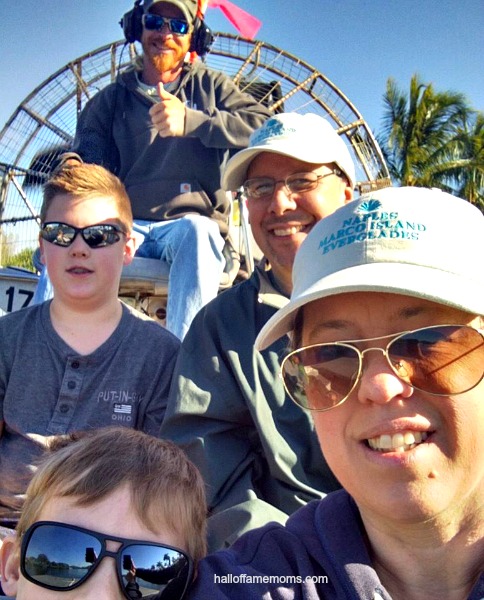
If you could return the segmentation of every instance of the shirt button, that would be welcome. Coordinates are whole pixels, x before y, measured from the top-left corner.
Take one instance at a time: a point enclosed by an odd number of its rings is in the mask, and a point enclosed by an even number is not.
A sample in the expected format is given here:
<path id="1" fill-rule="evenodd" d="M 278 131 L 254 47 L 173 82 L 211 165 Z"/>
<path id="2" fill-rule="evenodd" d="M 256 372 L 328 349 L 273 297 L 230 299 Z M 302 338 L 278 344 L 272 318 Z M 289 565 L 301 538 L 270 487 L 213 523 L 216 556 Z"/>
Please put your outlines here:
<path id="1" fill-rule="evenodd" d="M 69 405 L 67 404 L 62 404 L 60 407 L 60 412 L 65 414 L 66 413 L 69 411 Z"/>
<path id="2" fill-rule="evenodd" d="M 76 382 L 74 381 L 69 381 L 67 385 L 69 389 L 73 390 L 76 386 Z"/>
<path id="3" fill-rule="evenodd" d="M 73 369 L 78 369 L 80 365 L 81 364 L 77 361 L 73 361 L 71 365 Z"/>

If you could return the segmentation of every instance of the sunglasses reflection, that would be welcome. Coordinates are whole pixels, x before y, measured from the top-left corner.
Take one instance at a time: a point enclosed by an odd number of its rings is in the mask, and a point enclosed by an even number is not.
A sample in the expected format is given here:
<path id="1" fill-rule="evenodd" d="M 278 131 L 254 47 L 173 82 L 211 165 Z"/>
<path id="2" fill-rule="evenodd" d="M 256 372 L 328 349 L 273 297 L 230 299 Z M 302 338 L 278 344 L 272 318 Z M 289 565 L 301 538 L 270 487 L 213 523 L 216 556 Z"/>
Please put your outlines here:
<path id="1" fill-rule="evenodd" d="M 186 587 L 189 575 L 189 564 L 184 556 L 176 552 L 167 551 L 163 555 L 158 556 L 159 560 L 148 568 L 137 567 L 131 554 L 123 554 L 122 561 L 122 574 L 123 590 L 127 598 L 140 598 L 166 600 L 181 599 Z M 51 560 L 45 553 L 41 553 L 36 556 L 25 556 L 25 568 L 32 580 L 46 587 L 59 590 L 66 590 L 79 585 L 88 579 L 101 559 L 94 547 L 85 547 L 84 564 L 73 565 L 68 563 Z"/>
<path id="2" fill-rule="evenodd" d="M 346 359 L 341 359 L 327 363 L 320 363 L 305 356 L 292 355 L 284 364 L 284 383 L 291 396 L 300 405 L 313 410 L 318 410 L 322 407 L 334 407 L 342 401 L 354 385 L 357 377 L 358 369 L 358 362 Z M 305 364 L 306 361 L 313 364 Z"/>
<path id="3" fill-rule="evenodd" d="M 124 555 L 123 560 L 123 568 L 126 572 L 124 576 L 127 582 L 124 590 L 131 593 L 133 589 L 141 594 L 136 597 L 145 598 L 157 598 L 159 599 L 180 598 L 186 586 L 188 574 L 188 565 L 183 556 L 174 557 L 165 552 L 163 559 L 149 569 L 143 568 L 137 568 L 130 555 Z M 152 589 L 146 586 L 150 584 L 155 584 L 158 591 L 154 594 Z M 140 580 L 142 580 L 144 587 L 141 587 Z"/>

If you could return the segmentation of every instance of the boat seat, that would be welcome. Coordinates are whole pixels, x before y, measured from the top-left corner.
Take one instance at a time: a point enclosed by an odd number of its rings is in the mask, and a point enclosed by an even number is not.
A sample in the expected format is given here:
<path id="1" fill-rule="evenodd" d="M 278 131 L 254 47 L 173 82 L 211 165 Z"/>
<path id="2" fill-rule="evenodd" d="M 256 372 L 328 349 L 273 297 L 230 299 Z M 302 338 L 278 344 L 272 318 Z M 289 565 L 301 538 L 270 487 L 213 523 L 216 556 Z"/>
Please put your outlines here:
<path id="1" fill-rule="evenodd" d="M 169 269 L 169 265 L 163 261 L 158 259 L 137 257 L 135 256 L 130 264 L 123 267 L 120 284 L 120 295 L 133 296 L 139 295 L 144 296 L 167 296 Z"/>
<path id="2" fill-rule="evenodd" d="M 120 295 L 129 297 L 158 296 L 167 296 L 168 292 L 169 265 L 165 262 L 158 259 L 139 257 L 135 256 L 132 262 L 124 267 L 122 272 L 120 286 Z M 228 239 L 224 246 L 223 252 L 226 263 L 221 279 L 220 286 L 220 290 L 226 289 L 231 286 L 239 271 L 240 265 L 240 257 L 232 242 Z"/>

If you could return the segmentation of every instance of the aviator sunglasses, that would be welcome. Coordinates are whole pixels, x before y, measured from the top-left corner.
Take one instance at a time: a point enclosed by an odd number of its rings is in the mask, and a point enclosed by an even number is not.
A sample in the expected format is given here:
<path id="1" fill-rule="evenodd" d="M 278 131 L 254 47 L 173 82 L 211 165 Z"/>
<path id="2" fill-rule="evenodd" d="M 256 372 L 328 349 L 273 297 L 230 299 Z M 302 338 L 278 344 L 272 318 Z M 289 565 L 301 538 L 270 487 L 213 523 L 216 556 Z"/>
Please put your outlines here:
<path id="1" fill-rule="evenodd" d="M 82 228 L 77 228 L 71 225 L 60 222 L 47 222 L 41 227 L 40 234 L 42 238 L 48 242 L 59 246 L 66 247 L 70 246 L 74 241 L 77 235 L 80 233 L 87 245 L 91 248 L 100 248 L 117 243 L 120 239 L 121 234 L 127 235 L 120 227 L 110 224 L 101 224 L 93 225 Z"/>
<path id="2" fill-rule="evenodd" d="M 47 521 L 40 521 L 33 524 L 24 535 L 21 548 L 21 572 L 26 579 L 41 587 L 58 591 L 69 591 L 82 585 L 94 572 L 104 557 L 111 557 L 115 559 L 118 578 L 123 594 L 128 598 L 133 598 L 129 594 L 133 587 L 140 592 L 140 598 L 148 598 L 160 600 L 182 600 L 193 575 L 193 564 L 191 558 L 180 550 L 166 545 L 127 539 L 106 535 L 90 530 L 67 524 Z M 106 540 L 117 542 L 121 545 L 116 551 L 107 551 Z"/>
<path id="3" fill-rule="evenodd" d="M 171 33 L 178 35 L 186 35 L 189 31 L 190 27 L 187 21 L 179 18 L 169 18 L 150 13 L 147 13 L 142 16 L 142 23 L 145 29 L 150 30 L 161 31 L 164 25 L 167 24 Z"/>
<path id="4" fill-rule="evenodd" d="M 292 400 L 303 408 L 315 411 L 327 411 L 343 403 L 357 386 L 363 370 L 363 356 L 370 351 L 379 351 L 384 355 L 390 367 L 398 378 L 418 390 L 437 396 L 444 396 L 462 394 L 476 387 L 484 377 L 484 333 L 470 326 L 458 325 L 437 325 L 382 337 L 317 344 L 297 349 L 286 356 L 281 365 L 281 373 L 285 387 Z M 363 344 L 392 337 L 385 348 L 371 347 L 361 350 L 354 344 Z"/>

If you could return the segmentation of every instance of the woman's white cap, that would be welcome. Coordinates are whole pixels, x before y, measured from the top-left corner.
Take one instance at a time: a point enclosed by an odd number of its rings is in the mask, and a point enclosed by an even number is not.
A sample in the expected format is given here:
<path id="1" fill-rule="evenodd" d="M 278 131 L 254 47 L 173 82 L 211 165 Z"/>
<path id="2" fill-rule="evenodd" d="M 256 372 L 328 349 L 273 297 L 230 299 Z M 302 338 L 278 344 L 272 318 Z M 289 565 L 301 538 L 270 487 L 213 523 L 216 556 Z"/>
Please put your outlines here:
<path id="1" fill-rule="evenodd" d="M 481 261 L 484 256 L 484 216 L 473 204 L 436 189 L 409 187 L 384 189 L 365 195 L 341 208 L 315 225 L 297 252 L 293 268 L 293 290 L 290 301 L 267 322 L 256 339 L 256 348 L 263 349 L 293 329 L 295 316 L 302 306 L 317 299 L 347 292 L 386 292 L 421 298 L 476 314 L 484 315 L 484 269 Z"/>
<path id="2" fill-rule="evenodd" d="M 257 155 L 263 152 L 269 152 L 291 157 L 312 164 L 326 164 L 335 163 L 344 173 L 348 179 L 353 189 L 355 185 L 355 167 L 349 151 L 343 140 L 326 119 L 313 113 L 302 114 L 296 113 L 281 113 L 270 118 L 258 129 L 253 132 L 250 138 L 248 147 L 236 153 L 228 162 L 223 173 L 222 186 L 224 190 L 236 190 L 241 187 L 247 178 L 247 172 L 250 164 Z"/>

